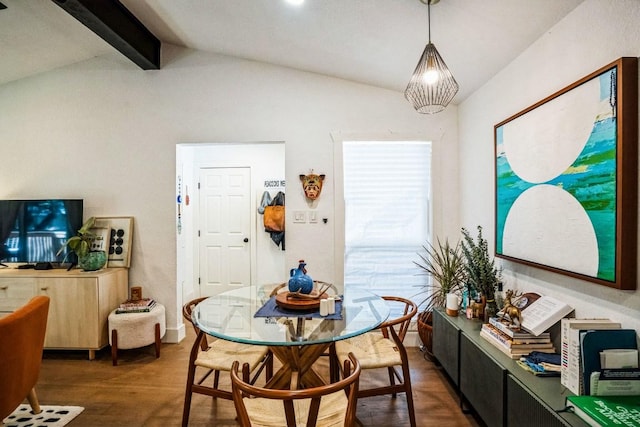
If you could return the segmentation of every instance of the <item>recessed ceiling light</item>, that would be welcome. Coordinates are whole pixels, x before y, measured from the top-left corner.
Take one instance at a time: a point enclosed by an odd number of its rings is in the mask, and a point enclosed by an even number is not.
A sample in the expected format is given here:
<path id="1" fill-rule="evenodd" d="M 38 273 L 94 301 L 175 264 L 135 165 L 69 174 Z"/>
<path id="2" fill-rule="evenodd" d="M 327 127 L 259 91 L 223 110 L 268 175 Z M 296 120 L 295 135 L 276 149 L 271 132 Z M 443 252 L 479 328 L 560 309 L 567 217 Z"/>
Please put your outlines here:
<path id="1" fill-rule="evenodd" d="M 296 5 L 296 6 L 300 5 L 304 3 L 304 0 L 286 0 L 286 2 L 292 5 Z"/>

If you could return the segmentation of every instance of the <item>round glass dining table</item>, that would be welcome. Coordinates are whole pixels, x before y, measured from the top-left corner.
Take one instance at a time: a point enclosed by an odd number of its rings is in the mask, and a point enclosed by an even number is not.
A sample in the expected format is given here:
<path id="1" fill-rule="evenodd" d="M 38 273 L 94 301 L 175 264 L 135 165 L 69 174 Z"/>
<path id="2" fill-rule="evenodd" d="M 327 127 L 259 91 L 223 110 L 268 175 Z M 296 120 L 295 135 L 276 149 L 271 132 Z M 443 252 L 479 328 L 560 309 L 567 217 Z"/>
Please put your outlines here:
<path id="1" fill-rule="evenodd" d="M 336 314 L 321 318 L 318 311 L 298 312 L 286 310 L 275 307 L 273 298 L 252 287 L 244 287 L 207 298 L 194 307 L 192 314 L 193 323 L 202 331 L 214 337 L 246 344 L 268 346 L 277 358 L 282 362 L 282 366 L 265 385 L 270 388 L 289 389 L 315 387 L 326 383 L 313 368 L 313 364 L 330 346 L 333 342 L 362 334 L 376 328 L 386 320 L 389 315 L 389 307 L 383 298 L 364 289 L 346 289 L 337 305 Z M 264 311 L 268 306 L 276 309 Z M 255 317 L 259 310 L 259 316 L 267 317 Z"/>

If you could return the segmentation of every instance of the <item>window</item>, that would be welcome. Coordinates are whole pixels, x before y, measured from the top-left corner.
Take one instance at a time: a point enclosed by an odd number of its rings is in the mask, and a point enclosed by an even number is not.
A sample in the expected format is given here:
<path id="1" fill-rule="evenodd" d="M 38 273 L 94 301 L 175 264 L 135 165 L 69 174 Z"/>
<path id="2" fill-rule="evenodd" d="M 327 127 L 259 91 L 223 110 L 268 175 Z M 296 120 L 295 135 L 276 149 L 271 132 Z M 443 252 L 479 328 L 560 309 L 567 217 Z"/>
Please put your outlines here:
<path id="1" fill-rule="evenodd" d="M 421 248 L 430 238 L 430 183 L 431 143 L 422 141 L 343 141 L 343 171 L 345 214 L 344 222 L 345 226 L 344 278 L 346 286 L 361 286 L 380 295 L 395 295 L 410 298 L 417 294 L 429 278 L 420 273 L 414 263 Z"/>

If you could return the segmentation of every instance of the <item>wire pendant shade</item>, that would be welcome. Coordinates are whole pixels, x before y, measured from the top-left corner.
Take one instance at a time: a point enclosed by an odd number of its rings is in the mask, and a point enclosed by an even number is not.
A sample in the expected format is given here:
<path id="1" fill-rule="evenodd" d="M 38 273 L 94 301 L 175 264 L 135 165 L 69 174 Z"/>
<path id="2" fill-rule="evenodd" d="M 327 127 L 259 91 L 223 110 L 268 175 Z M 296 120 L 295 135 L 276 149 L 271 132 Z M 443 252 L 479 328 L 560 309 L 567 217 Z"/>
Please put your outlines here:
<path id="1" fill-rule="evenodd" d="M 433 114 L 442 111 L 449 103 L 458 92 L 459 86 L 452 74 L 441 57 L 433 43 L 428 43 L 416 67 L 408 85 L 404 93 L 406 98 L 419 113 Z"/>
<path id="2" fill-rule="evenodd" d="M 446 107 L 456 94 L 459 88 L 458 84 L 434 45 L 431 41 L 430 20 L 430 5 L 436 3 L 440 0 L 419 0 L 423 3 L 427 5 L 428 13 L 429 43 L 427 44 L 404 93 L 406 98 L 419 113 L 433 114 L 442 111 Z"/>

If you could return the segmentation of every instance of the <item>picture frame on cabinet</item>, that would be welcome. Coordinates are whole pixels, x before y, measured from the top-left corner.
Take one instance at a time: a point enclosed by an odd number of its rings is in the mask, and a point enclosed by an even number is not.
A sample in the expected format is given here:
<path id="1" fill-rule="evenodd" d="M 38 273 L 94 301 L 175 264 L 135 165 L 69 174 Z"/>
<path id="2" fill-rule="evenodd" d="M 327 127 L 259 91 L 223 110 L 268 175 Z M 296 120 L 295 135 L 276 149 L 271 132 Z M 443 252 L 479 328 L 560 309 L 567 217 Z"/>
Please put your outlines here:
<path id="1" fill-rule="evenodd" d="M 638 58 L 623 57 L 603 67 L 494 126 L 495 151 L 495 249 L 497 257 L 589 281 L 613 288 L 628 290 L 636 289 L 638 154 Z"/>
<path id="2" fill-rule="evenodd" d="M 121 267 L 130 268 L 133 231 L 134 222 L 133 217 L 127 216 L 121 217 L 97 217 L 94 226 L 106 228 L 110 230 L 108 242 L 105 248 L 107 255 L 107 267 Z"/>

